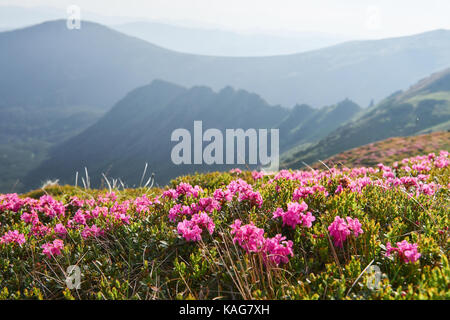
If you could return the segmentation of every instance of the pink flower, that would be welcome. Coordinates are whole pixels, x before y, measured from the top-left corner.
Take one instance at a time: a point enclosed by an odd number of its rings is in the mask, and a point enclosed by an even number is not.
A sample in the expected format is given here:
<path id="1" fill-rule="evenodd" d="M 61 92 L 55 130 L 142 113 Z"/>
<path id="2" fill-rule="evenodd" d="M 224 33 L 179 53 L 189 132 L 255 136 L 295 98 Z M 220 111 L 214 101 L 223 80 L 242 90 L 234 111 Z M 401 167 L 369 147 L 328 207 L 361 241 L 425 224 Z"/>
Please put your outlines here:
<path id="1" fill-rule="evenodd" d="M 334 221 L 328 228 L 328 230 L 333 239 L 335 247 L 342 247 L 344 242 L 352 233 L 355 238 L 364 232 L 363 231 L 359 222 L 358 218 L 353 219 L 349 217 L 346 218 L 346 221 L 338 216 L 336 216 Z"/>
<path id="2" fill-rule="evenodd" d="M 231 225 L 231 233 L 234 237 L 233 242 L 235 243 L 237 242 L 242 248 L 248 252 L 259 252 L 264 247 L 265 241 L 264 234 L 264 230 L 257 227 L 252 223 L 242 226 L 242 222 L 238 219 Z"/>
<path id="3" fill-rule="evenodd" d="M 294 189 L 293 197 L 293 201 L 296 201 L 300 199 L 301 198 L 305 199 L 309 195 L 314 194 L 313 188 L 309 187 L 300 187 L 295 190 Z"/>
<path id="4" fill-rule="evenodd" d="M 93 238 L 91 237 L 96 238 L 104 235 L 104 231 L 103 230 L 99 228 L 98 228 L 95 224 L 90 227 L 85 227 L 82 232 L 81 234 L 84 239 Z"/>
<path id="5" fill-rule="evenodd" d="M 247 200 L 252 206 L 256 206 L 259 208 L 261 208 L 263 201 L 262 197 L 259 192 L 251 191 L 241 192 L 238 198 L 238 201 L 243 202 L 241 201 Z"/>
<path id="6" fill-rule="evenodd" d="M 185 220 L 183 221 L 178 223 L 177 229 L 178 233 L 182 235 L 185 239 L 187 241 L 199 241 L 203 238 L 201 238 L 202 229 L 196 224 L 193 221 L 189 220 Z"/>
<path id="7" fill-rule="evenodd" d="M 168 216 L 170 220 L 171 221 L 173 222 L 177 220 L 181 211 L 181 204 L 176 204 L 176 205 L 172 207 L 169 211 L 169 215 Z"/>
<path id="8" fill-rule="evenodd" d="M 233 197 L 233 196 L 229 190 L 216 189 L 213 194 L 214 199 L 222 203 L 224 202 L 228 202 L 232 201 Z"/>
<path id="9" fill-rule="evenodd" d="M 312 214 L 311 212 L 307 212 L 306 214 L 302 214 L 301 213 L 302 223 L 305 227 L 310 228 L 312 227 L 312 222 L 316 220 L 316 219 Z"/>
<path id="10" fill-rule="evenodd" d="M 21 216 L 21 220 L 22 220 L 27 223 L 30 223 L 35 224 L 39 222 L 39 220 L 38 216 L 36 212 L 32 212 L 31 214 L 26 212 L 23 212 Z"/>
<path id="11" fill-rule="evenodd" d="M 404 240 L 401 242 L 397 242 L 397 248 L 391 246 L 391 244 L 389 241 L 386 245 L 386 256 L 390 256 L 392 252 L 397 252 L 398 255 L 401 260 L 405 263 L 413 263 L 417 261 L 420 257 L 421 255 L 418 251 L 418 245 L 416 244 L 411 244 L 407 242 L 409 241 Z"/>
<path id="12" fill-rule="evenodd" d="M 299 224 L 309 228 L 312 226 L 312 222 L 315 221 L 315 217 L 309 211 L 305 214 L 302 213 L 308 209 L 307 203 L 303 202 L 300 204 L 297 202 L 292 202 L 287 205 L 288 209 L 285 213 L 280 207 L 273 213 L 273 219 L 281 217 L 283 222 L 283 226 L 288 225 L 294 229 Z"/>
<path id="13" fill-rule="evenodd" d="M 253 171 L 252 172 L 252 177 L 255 181 L 259 179 L 262 179 L 264 177 L 264 173 L 263 172 Z"/>
<path id="14" fill-rule="evenodd" d="M 176 193 L 179 195 L 185 195 L 188 197 L 193 196 L 191 197 L 198 198 L 199 194 L 200 193 L 204 191 L 198 186 L 192 187 L 190 184 L 181 182 L 176 188 Z"/>
<path id="15" fill-rule="evenodd" d="M 335 194 L 340 194 L 343 190 L 343 188 L 341 184 L 336 188 Z"/>
<path id="16" fill-rule="evenodd" d="M 73 220 L 75 222 L 79 224 L 84 225 L 86 224 L 86 218 L 83 212 L 83 210 L 79 209 L 75 214 Z"/>
<path id="17" fill-rule="evenodd" d="M 25 206 L 25 201 L 20 198 L 19 197 L 16 193 L 12 194 L 3 194 L 5 195 L 0 194 L 0 211 L 4 211 L 9 210 L 14 212 L 18 212 L 22 207 L 24 204 Z"/>
<path id="18" fill-rule="evenodd" d="M 43 254 L 47 255 L 48 258 L 51 258 L 51 256 L 56 256 L 61 254 L 61 250 L 64 248 L 64 244 L 62 240 L 56 239 L 52 242 L 43 244 L 41 247 L 43 250 Z"/>
<path id="19" fill-rule="evenodd" d="M 164 191 L 162 195 L 163 198 L 165 198 L 178 199 L 179 195 L 176 191 L 177 190 L 171 189 Z"/>
<path id="20" fill-rule="evenodd" d="M 65 207 L 62 203 L 55 200 L 50 196 L 48 195 L 44 195 L 40 197 L 38 205 L 36 208 L 38 211 L 42 212 L 47 216 L 54 218 L 52 217 L 60 216 L 58 217 L 64 216 L 65 212 Z"/>
<path id="21" fill-rule="evenodd" d="M 364 232 L 363 231 L 361 228 L 361 225 L 358 219 L 357 218 L 353 219 L 349 217 L 346 217 L 348 228 L 352 231 L 354 236 L 357 237 Z"/>
<path id="22" fill-rule="evenodd" d="M 276 265 L 289 262 L 289 256 L 293 256 L 292 241 L 286 241 L 286 238 L 279 234 L 272 238 L 264 238 L 264 230 L 256 227 L 252 222 L 244 226 L 238 218 L 231 226 L 231 234 L 234 235 L 233 242 L 239 244 L 248 253 L 252 252 L 255 253 L 263 253 L 265 262 L 271 261 L 270 262 Z"/>
<path id="23" fill-rule="evenodd" d="M 193 215 L 191 221 L 203 229 L 208 231 L 211 236 L 214 233 L 215 225 L 212 219 L 205 212 L 201 212 L 201 213 Z"/>
<path id="24" fill-rule="evenodd" d="M 56 234 L 62 237 L 65 237 L 67 235 L 67 231 L 63 224 L 59 223 L 55 225 L 54 230 Z"/>
<path id="25" fill-rule="evenodd" d="M 202 238 L 201 233 L 202 235 L 203 230 L 207 230 L 209 234 L 213 234 L 215 227 L 213 220 L 204 212 L 198 214 L 194 214 L 190 220 L 186 219 L 178 223 L 177 229 L 178 233 L 184 237 L 186 241 L 200 241 Z"/>
<path id="26" fill-rule="evenodd" d="M 290 241 L 286 241 L 286 237 L 284 237 L 280 234 L 277 234 L 275 237 L 266 239 L 264 245 L 264 249 L 270 261 L 276 265 L 284 264 L 289 262 L 288 256 L 294 257 L 294 255 L 292 247 L 294 242 Z"/>
<path id="27" fill-rule="evenodd" d="M 203 198 L 199 199 L 198 206 L 198 211 L 205 211 L 210 213 L 214 210 L 220 211 L 221 207 L 218 201 L 213 198 L 207 197 L 209 198 Z"/>
<path id="28" fill-rule="evenodd" d="M 0 238 L 0 243 L 4 244 L 15 243 L 16 243 L 21 246 L 23 244 L 26 242 L 24 234 L 19 233 L 17 230 L 12 230 L 14 231 L 9 231 Z"/>

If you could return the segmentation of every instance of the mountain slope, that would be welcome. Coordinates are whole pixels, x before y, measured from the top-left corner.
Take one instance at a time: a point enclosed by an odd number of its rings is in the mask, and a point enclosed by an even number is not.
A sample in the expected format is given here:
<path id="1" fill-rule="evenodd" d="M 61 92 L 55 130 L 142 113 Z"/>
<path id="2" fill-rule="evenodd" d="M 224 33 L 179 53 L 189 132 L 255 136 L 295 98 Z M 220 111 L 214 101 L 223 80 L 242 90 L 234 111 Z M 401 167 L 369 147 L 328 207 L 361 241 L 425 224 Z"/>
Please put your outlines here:
<path id="1" fill-rule="evenodd" d="M 345 151 L 323 161 L 327 166 L 331 167 L 335 165 L 343 165 L 348 167 L 369 166 L 374 166 L 380 163 L 387 165 L 392 165 L 396 160 L 401 159 L 414 157 L 418 155 L 425 155 L 431 153 L 439 154 L 440 150 L 450 150 L 450 131 L 440 131 L 427 134 L 404 137 L 397 137 L 391 138 Z M 319 168 L 324 169 L 323 163 L 319 163 L 313 165 L 314 168 Z"/>
<path id="2" fill-rule="evenodd" d="M 284 138 L 281 143 L 285 150 L 294 147 L 299 148 L 303 144 L 318 140 L 324 137 L 344 123 L 353 118 L 356 114 L 363 109 L 348 98 L 334 105 L 325 107 L 318 109 L 314 109 L 307 105 L 295 106 L 290 115 L 279 127 L 282 133 Z"/>
<path id="3" fill-rule="evenodd" d="M 26 180 L 26 185 L 38 186 L 47 177 L 56 177 L 65 182 L 73 183 L 76 171 L 82 172 L 86 166 L 91 174 L 93 184 L 99 185 L 102 172 L 111 177 L 119 177 L 128 184 L 136 183 L 139 179 L 146 162 L 148 162 L 151 170 L 157 173 L 157 183 L 167 183 L 169 179 L 184 173 L 205 169 L 197 165 L 174 165 L 171 160 L 171 149 L 176 143 L 171 141 L 171 133 L 178 128 L 185 128 L 192 133 L 195 120 L 203 120 L 203 132 L 208 128 L 216 128 L 223 131 L 227 128 L 269 128 L 284 118 L 288 113 L 287 109 L 270 106 L 258 96 L 242 90 L 238 91 L 228 87 L 217 93 L 206 87 L 195 87 L 188 89 L 163 81 L 155 80 L 149 85 L 135 89 L 113 107 L 102 119 L 79 135 L 56 147 L 51 153 L 51 158 L 31 173 Z"/>
<path id="4" fill-rule="evenodd" d="M 284 166 L 291 167 L 297 167 L 302 166 L 306 163 L 310 164 L 318 160 L 326 158 L 346 150 L 391 137 L 406 136 L 440 130 L 450 129 L 450 68 L 422 80 L 405 92 L 398 92 L 384 100 L 378 105 L 368 109 L 349 123 L 342 126 L 314 145 L 308 147 L 284 159 Z"/>
<path id="5" fill-rule="evenodd" d="M 110 177 L 119 177 L 129 185 L 139 182 L 145 163 L 148 162 L 151 171 L 156 173 L 156 181 L 160 184 L 164 184 L 174 177 L 196 171 L 228 170 L 239 165 L 173 165 L 171 158 L 171 150 L 177 143 L 171 141 L 171 133 L 178 128 L 188 129 L 193 139 L 193 122 L 201 119 L 204 133 L 209 127 L 219 129 L 223 135 L 224 155 L 226 143 L 226 129 L 259 129 L 280 128 L 280 147 L 281 151 L 287 148 L 283 141 L 292 141 L 288 137 L 296 131 L 289 132 L 289 128 L 303 128 L 305 119 L 313 119 L 318 129 L 311 135 L 302 139 L 311 143 L 320 130 L 327 131 L 330 119 L 327 115 L 333 115 L 333 110 L 341 110 L 345 117 L 333 117 L 337 126 L 348 120 L 361 109 L 349 101 L 333 106 L 327 107 L 325 111 L 304 106 L 311 113 L 307 114 L 297 107 L 292 110 L 268 104 L 258 96 L 243 90 L 236 90 L 228 86 L 217 92 L 205 87 L 196 86 L 188 89 L 163 81 L 155 80 L 151 84 L 134 90 L 121 100 L 104 116 L 96 123 L 80 134 L 53 148 L 47 161 L 28 174 L 24 182 L 28 189 L 37 187 L 48 178 L 57 178 L 66 183 L 74 183 L 76 171 L 84 173 L 84 166 L 88 168 L 93 186 L 99 184 L 103 172 Z M 203 149 L 210 143 L 203 142 Z M 246 150 L 248 164 L 248 146 Z"/>
<path id="6" fill-rule="evenodd" d="M 332 104 L 348 97 L 363 106 L 368 105 L 371 99 L 379 100 L 399 88 L 408 86 L 429 74 L 450 65 L 450 31 L 442 30 L 406 37 L 378 40 L 350 42 L 322 49 L 299 54 L 268 57 L 233 58 L 191 55 L 170 51 L 135 38 L 130 37 L 98 24 L 84 21 L 80 30 L 67 30 L 65 21 L 53 21 L 23 29 L 0 33 L 0 107 L 7 105 L 53 105 L 62 106 L 85 105 L 105 109 L 136 87 L 141 86 L 157 78 L 187 86 L 206 85 L 218 90 L 228 85 L 260 94 L 270 103 L 290 106 L 299 103 L 306 103 L 315 107 Z"/>

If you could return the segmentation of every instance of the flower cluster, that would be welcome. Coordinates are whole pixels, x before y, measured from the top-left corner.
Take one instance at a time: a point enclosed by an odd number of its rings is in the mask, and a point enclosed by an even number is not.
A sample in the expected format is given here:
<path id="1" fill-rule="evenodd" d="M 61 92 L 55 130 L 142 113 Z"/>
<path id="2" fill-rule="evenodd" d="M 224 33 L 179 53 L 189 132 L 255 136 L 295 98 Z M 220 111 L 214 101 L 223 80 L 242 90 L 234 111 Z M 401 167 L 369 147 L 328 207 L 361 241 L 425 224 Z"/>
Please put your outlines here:
<path id="1" fill-rule="evenodd" d="M 184 237 L 186 241 L 200 241 L 202 238 L 202 232 L 206 229 L 211 236 L 215 230 L 215 225 L 212 219 L 204 212 L 200 212 L 202 213 L 194 214 L 190 220 L 186 219 L 178 223 L 177 229 L 178 233 Z"/>
<path id="2" fill-rule="evenodd" d="M 344 242 L 352 233 L 355 238 L 359 236 L 359 235 L 363 233 L 360 222 L 357 218 L 353 219 L 349 217 L 346 218 L 346 221 L 338 216 L 336 216 L 334 222 L 328 227 L 328 231 L 333 239 L 335 247 L 342 247 Z"/>
<path id="3" fill-rule="evenodd" d="M 259 252 L 264 254 L 265 261 L 269 261 L 276 265 L 288 263 L 289 261 L 289 256 L 293 257 L 293 241 L 286 241 L 287 238 L 278 233 L 275 237 L 269 238 L 264 238 L 264 230 L 256 227 L 253 223 L 242 225 L 242 222 L 238 218 L 231 226 L 231 233 L 234 237 L 233 242 L 237 243 L 245 250 L 250 253 L 251 252 L 255 253 Z"/>
<path id="4" fill-rule="evenodd" d="M 263 201 L 262 197 L 259 192 L 253 190 L 253 187 L 245 181 L 241 179 L 233 180 L 227 187 L 228 193 L 234 196 L 234 195 L 238 194 L 238 201 L 241 202 L 247 200 L 252 206 L 256 206 L 261 208 Z"/>
<path id="5" fill-rule="evenodd" d="M 21 245 L 25 243 L 26 242 L 24 234 L 19 233 L 17 230 L 12 230 L 14 231 L 9 231 L 0 238 L 0 244 L 4 244 L 15 243 L 19 245 Z"/>
<path id="6" fill-rule="evenodd" d="M 51 256 L 56 256 L 61 254 L 61 250 L 64 248 L 64 244 L 62 240 L 58 239 L 55 239 L 54 241 L 50 243 L 46 243 L 41 246 L 41 247 L 43 250 L 43 254 L 44 254 L 49 258 L 53 257 Z"/>
<path id="7" fill-rule="evenodd" d="M 286 225 L 291 226 L 294 230 L 297 225 L 302 225 L 308 228 L 312 227 L 312 222 L 315 221 L 315 217 L 308 211 L 305 215 L 304 212 L 308 209 L 308 205 L 304 202 L 300 204 L 297 202 L 292 202 L 287 204 L 287 211 L 283 211 L 283 208 L 278 208 L 273 214 L 273 219 L 281 217 L 283 222 L 283 226 Z"/>
<path id="8" fill-rule="evenodd" d="M 418 245 L 416 244 L 410 244 L 408 241 L 404 240 L 400 242 L 397 242 L 397 247 L 392 247 L 391 243 L 387 241 L 386 248 L 386 256 L 390 256 L 393 252 L 396 252 L 401 260 L 406 263 L 413 263 L 417 261 L 420 257 L 421 255 L 418 251 Z"/>

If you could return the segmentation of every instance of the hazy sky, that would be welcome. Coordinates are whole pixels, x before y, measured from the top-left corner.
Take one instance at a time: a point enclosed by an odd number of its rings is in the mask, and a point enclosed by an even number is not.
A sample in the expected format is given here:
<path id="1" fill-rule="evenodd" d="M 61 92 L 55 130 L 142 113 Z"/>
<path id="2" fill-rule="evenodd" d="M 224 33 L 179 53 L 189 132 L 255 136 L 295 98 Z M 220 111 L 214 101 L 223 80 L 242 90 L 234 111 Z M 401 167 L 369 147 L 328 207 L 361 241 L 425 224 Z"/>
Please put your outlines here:
<path id="1" fill-rule="evenodd" d="M 43 6 L 59 8 L 63 9 L 72 4 L 78 5 L 83 10 L 107 16 L 135 17 L 166 21 L 176 21 L 193 23 L 197 25 L 213 25 L 242 32 L 260 30 L 277 32 L 306 31 L 314 31 L 369 38 L 398 36 L 423 32 L 440 28 L 450 29 L 450 0 L 290 0 L 67 0 L 0 0 L 0 5 L 29 6 Z"/>

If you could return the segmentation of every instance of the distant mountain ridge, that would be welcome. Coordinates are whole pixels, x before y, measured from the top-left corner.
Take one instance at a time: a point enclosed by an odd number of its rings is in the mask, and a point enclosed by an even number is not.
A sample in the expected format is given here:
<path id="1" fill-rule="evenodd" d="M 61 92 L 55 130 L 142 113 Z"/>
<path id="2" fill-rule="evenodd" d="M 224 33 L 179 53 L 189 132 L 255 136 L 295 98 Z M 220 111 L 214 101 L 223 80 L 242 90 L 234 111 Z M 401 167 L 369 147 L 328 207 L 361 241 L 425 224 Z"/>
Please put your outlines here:
<path id="1" fill-rule="evenodd" d="M 348 42 L 318 50 L 297 54 L 268 57 L 233 58 L 193 55 L 170 51 L 141 40 L 128 36 L 98 24 L 84 21 L 80 30 L 67 30 L 65 21 L 57 20 L 22 29 L 0 33 L 0 69 L 4 71 L 0 75 L 0 105 L 86 105 L 106 109 L 131 90 L 155 79 L 161 79 L 187 86 L 206 85 L 216 90 L 228 85 L 254 92 L 262 96 L 271 104 L 279 104 L 289 107 L 301 102 L 316 107 L 333 104 L 348 97 L 360 105 L 365 106 L 373 99 L 380 100 L 399 88 L 405 87 L 434 72 L 450 66 L 450 31 L 440 30 L 407 37 L 378 40 Z"/>
<path id="2" fill-rule="evenodd" d="M 75 171 L 84 172 L 84 167 L 88 168 L 93 185 L 100 185 L 103 172 L 110 177 L 119 177 L 130 185 L 138 182 L 146 161 L 151 171 L 156 173 L 156 183 L 164 184 L 177 176 L 198 171 L 227 170 L 240 166 L 235 163 L 231 165 L 174 165 L 171 160 L 171 151 L 176 143 L 171 142 L 171 134 L 175 129 L 182 128 L 193 131 L 194 121 L 202 120 L 203 132 L 209 128 L 215 128 L 223 132 L 227 129 L 261 129 L 280 128 L 281 150 L 288 148 L 287 137 L 293 133 L 292 128 L 302 128 L 303 114 L 278 106 L 271 106 L 257 95 L 243 90 L 236 90 L 228 86 L 217 92 L 205 86 L 196 86 L 189 89 L 160 80 L 154 80 L 151 84 L 131 91 L 97 122 L 80 134 L 53 148 L 50 153 L 50 158 L 26 176 L 24 183 L 28 188 L 35 188 L 47 179 L 59 179 L 63 183 L 74 183 Z M 339 105 L 327 107 L 325 111 L 304 106 L 310 110 L 309 118 L 314 119 L 316 127 L 326 132 L 331 129 L 327 127 L 327 115 L 321 119 L 319 115 L 332 114 L 333 110 L 348 109 L 344 117 L 334 119 L 335 125 L 345 122 L 359 111 L 360 107 L 347 100 Z M 316 135 L 312 134 L 306 141 L 314 141 Z"/>
<path id="3" fill-rule="evenodd" d="M 392 137 L 408 136 L 446 130 L 450 130 L 450 69 L 446 69 L 421 80 L 404 92 L 400 91 L 387 98 L 377 105 L 362 112 L 349 122 L 340 127 L 318 142 L 297 152 L 292 152 L 283 159 L 283 167 L 301 167 L 305 164 L 311 164 L 319 160 L 323 160 L 341 152 L 364 145 Z"/>
<path id="4" fill-rule="evenodd" d="M 290 35 L 250 34 L 239 33 L 227 30 L 184 27 L 153 22 L 140 21 L 111 26 L 113 29 L 174 51 L 194 54 L 214 56 L 232 56 L 237 57 L 270 56 L 286 54 L 292 54 L 314 50 L 351 40 L 347 37 L 315 32 L 300 32 Z"/>

